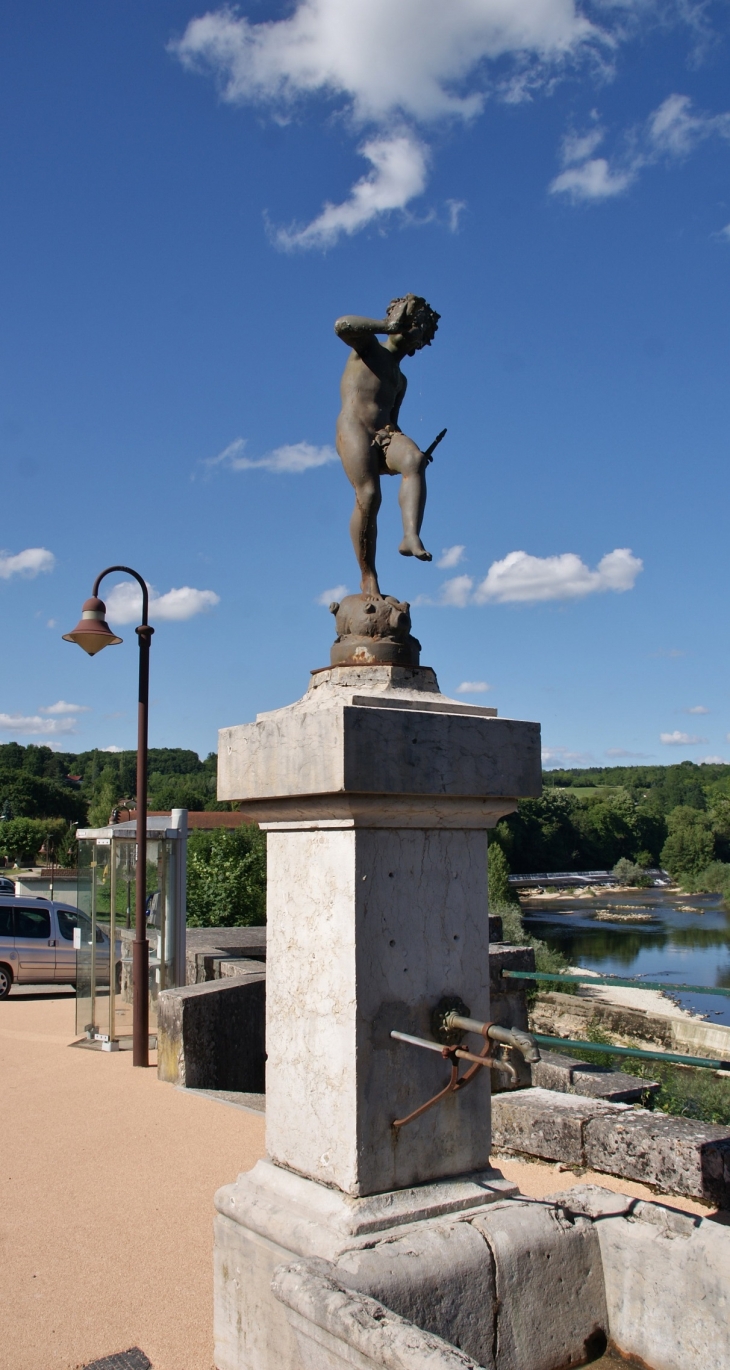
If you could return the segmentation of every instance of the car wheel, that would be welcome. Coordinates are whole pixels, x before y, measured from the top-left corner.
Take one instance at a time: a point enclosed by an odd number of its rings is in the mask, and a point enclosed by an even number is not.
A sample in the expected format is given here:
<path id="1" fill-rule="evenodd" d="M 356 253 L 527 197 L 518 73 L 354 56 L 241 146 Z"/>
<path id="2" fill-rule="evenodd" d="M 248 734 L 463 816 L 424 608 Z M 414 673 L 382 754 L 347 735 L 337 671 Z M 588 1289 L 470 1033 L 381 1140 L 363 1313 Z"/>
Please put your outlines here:
<path id="1" fill-rule="evenodd" d="M 6 965 L 0 963 L 0 1000 L 8 997 L 13 981 L 12 970 Z"/>

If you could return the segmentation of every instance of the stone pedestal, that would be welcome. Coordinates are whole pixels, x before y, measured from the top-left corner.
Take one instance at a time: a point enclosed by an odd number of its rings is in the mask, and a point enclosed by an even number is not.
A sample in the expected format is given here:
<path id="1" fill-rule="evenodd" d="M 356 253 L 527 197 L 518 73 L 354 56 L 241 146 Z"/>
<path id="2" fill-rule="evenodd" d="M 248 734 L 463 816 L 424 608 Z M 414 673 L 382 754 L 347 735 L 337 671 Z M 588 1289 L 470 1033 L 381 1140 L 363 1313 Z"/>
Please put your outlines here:
<path id="1" fill-rule="evenodd" d="M 349 666 L 314 672 L 308 694 L 295 705 L 259 716 L 255 723 L 220 731 L 218 798 L 236 801 L 268 831 L 267 1150 L 273 1166 L 315 1183 L 306 1202 L 316 1215 L 315 1188 L 345 1204 L 381 1194 L 392 1209 L 397 1193 L 415 1186 L 462 1183 L 454 1178 L 489 1167 L 489 1072 L 400 1130 L 392 1126 L 447 1084 L 449 1070 L 439 1055 L 392 1040 L 392 1029 L 431 1039 L 430 1015 L 443 995 L 459 995 L 475 1018 L 489 1019 L 487 830 L 516 807 L 517 798 L 539 794 L 541 785 L 539 725 L 496 718 L 495 710 L 446 699 L 429 667 Z M 273 1353 L 243 1352 L 237 1328 L 260 1317 L 247 1292 L 252 1280 L 237 1269 L 234 1253 L 272 1240 L 277 1197 L 268 1200 L 266 1233 L 256 1226 L 257 1191 L 247 1184 L 231 1209 L 224 1190 L 218 1198 L 217 1351 L 219 1370 L 280 1370 Z M 310 1254 L 324 1256 L 326 1243 L 315 1242 Z M 222 1348 L 237 1342 L 236 1360 Z"/>

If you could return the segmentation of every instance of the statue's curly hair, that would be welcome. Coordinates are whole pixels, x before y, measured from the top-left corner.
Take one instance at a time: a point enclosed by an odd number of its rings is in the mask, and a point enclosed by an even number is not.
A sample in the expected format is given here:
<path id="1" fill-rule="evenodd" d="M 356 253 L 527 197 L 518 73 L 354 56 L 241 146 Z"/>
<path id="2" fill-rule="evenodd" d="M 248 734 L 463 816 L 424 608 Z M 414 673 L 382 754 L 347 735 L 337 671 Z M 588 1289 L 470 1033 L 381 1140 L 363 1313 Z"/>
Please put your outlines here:
<path id="1" fill-rule="evenodd" d="M 406 319 L 409 326 L 421 325 L 425 344 L 429 346 L 438 328 L 438 322 L 441 316 L 428 304 L 425 298 L 410 293 L 405 296 L 396 298 L 391 301 L 386 312 L 386 319 L 403 303 L 407 304 Z"/>

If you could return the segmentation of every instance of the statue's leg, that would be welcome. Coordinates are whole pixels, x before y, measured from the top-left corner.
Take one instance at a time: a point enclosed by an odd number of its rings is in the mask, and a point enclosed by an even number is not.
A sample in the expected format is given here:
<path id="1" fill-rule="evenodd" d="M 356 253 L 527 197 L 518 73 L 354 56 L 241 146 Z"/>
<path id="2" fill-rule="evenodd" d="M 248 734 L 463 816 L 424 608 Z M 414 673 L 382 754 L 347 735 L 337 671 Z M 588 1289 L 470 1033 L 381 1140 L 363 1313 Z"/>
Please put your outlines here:
<path id="1" fill-rule="evenodd" d="M 392 438 L 387 450 L 386 461 L 389 470 L 400 473 L 402 477 L 399 493 L 399 503 L 402 516 L 404 536 L 399 548 L 401 554 L 407 556 L 412 555 L 429 562 L 433 557 L 424 547 L 420 537 L 427 495 L 425 472 L 428 460 L 414 442 L 404 434 L 398 433 Z"/>
<path id="2" fill-rule="evenodd" d="M 361 572 L 361 589 L 365 594 L 380 595 L 375 563 L 377 535 L 377 516 L 381 501 L 380 477 L 378 469 L 379 451 L 373 447 L 370 433 L 362 426 L 340 426 L 337 437 L 337 448 L 347 475 L 355 490 L 356 499 L 350 522 L 350 535 Z"/>

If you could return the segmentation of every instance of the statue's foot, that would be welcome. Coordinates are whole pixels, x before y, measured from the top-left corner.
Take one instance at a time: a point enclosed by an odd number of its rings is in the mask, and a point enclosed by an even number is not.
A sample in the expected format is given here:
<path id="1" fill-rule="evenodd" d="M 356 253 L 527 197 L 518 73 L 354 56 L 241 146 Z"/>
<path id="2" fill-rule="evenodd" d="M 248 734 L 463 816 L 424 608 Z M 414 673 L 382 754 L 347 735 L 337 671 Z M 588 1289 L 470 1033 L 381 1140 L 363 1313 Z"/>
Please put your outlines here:
<path id="1" fill-rule="evenodd" d="M 418 559 L 425 561 L 432 561 L 432 556 L 425 548 L 417 535 L 411 534 L 404 537 L 398 549 L 401 555 L 408 556 L 414 556 Z"/>

